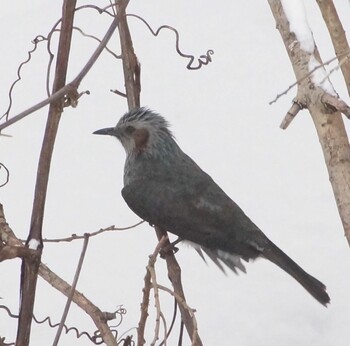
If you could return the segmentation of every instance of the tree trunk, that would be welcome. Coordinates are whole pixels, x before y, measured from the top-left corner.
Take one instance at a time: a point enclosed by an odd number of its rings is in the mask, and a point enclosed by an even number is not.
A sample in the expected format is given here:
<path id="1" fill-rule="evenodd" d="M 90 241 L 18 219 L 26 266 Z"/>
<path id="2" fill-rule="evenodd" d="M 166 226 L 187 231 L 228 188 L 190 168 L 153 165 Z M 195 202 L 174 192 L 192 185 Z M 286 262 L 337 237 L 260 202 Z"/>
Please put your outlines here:
<path id="1" fill-rule="evenodd" d="M 310 66 L 314 58 L 320 65 L 322 63 L 319 53 L 315 44 L 312 52 L 308 51 L 302 47 L 302 43 L 298 41 L 295 33 L 291 32 L 290 25 L 280 0 L 268 0 L 269 4 L 276 21 L 277 28 L 280 32 L 293 67 L 298 84 L 297 97 L 293 100 L 294 104 L 287 114 L 290 120 L 297 114 L 300 109 L 304 108 L 308 109 L 315 125 L 326 163 L 337 206 L 348 242 L 350 245 L 350 151 L 349 142 L 342 118 L 341 111 L 349 117 L 349 107 L 340 99 L 336 93 L 331 90 L 331 85 L 325 73 L 325 80 L 317 81 Z M 324 82 L 328 83 L 328 87 L 324 87 Z M 318 70 L 323 69 L 322 65 L 321 67 L 317 67 Z"/>

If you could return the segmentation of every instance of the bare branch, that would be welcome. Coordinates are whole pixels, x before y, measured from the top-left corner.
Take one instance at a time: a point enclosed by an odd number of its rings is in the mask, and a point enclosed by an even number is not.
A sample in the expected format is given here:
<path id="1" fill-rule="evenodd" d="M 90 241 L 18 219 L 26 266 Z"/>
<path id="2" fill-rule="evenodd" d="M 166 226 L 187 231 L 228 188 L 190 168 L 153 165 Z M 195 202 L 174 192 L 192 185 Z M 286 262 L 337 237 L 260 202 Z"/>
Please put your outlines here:
<path id="1" fill-rule="evenodd" d="M 154 340 L 151 344 L 154 345 L 158 339 L 159 333 L 159 320 L 161 317 L 161 312 L 159 298 L 157 288 L 155 287 L 156 283 L 156 274 L 154 268 L 155 263 L 158 255 L 160 251 L 164 245 L 167 238 L 166 236 L 163 236 L 158 243 L 153 253 L 149 258 L 146 274 L 144 279 L 145 283 L 143 290 L 143 297 L 141 305 L 141 314 L 138 326 L 137 335 L 138 333 L 138 341 L 137 345 L 141 346 L 145 344 L 144 333 L 146 322 L 148 316 L 148 312 L 150 291 L 152 287 L 155 289 L 154 296 L 156 304 L 157 311 L 156 328 Z"/>
<path id="2" fill-rule="evenodd" d="M 32 317 L 36 290 L 37 276 L 40 264 L 42 245 L 42 227 L 51 159 L 57 131 L 62 111 L 63 100 L 56 100 L 58 101 L 50 104 L 48 118 L 39 160 L 32 213 L 31 222 L 29 233 L 26 243 L 26 247 L 37 249 L 38 255 L 34 260 L 25 258 L 22 260 L 21 279 L 21 300 L 16 344 L 23 346 L 29 345 Z M 64 87 L 66 80 L 66 75 L 68 64 L 68 60 L 71 42 L 73 22 L 74 18 L 76 0 L 64 0 L 62 8 L 62 29 L 59 41 L 53 93 Z"/>
<path id="3" fill-rule="evenodd" d="M 4 246 L 0 246 L 0 262 L 18 257 L 19 258 L 26 258 L 30 259 L 32 256 L 36 257 L 36 251 L 25 247 L 21 247 L 15 246 L 6 245 Z"/>
<path id="4" fill-rule="evenodd" d="M 127 98 L 127 97 L 126 93 L 124 93 L 116 89 L 111 90 L 113 89 L 110 90 L 110 91 L 122 97 Z"/>
<path id="5" fill-rule="evenodd" d="M 325 105 L 327 107 L 331 108 L 331 111 L 338 111 L 342 113 L 348 118 L 350 119 L 350 108 L 344 101 L 339 98 L 334 96 L 327 93 L 324 93 L 321 98 L 321 100 Z"/>
<path id="6" fill-rule="evenodd" d="M 325 22 L 327 26 L 339 63 L 347 88 L 350 97 L 350 57 L 349 52 L 350 50 L 347 38 L 341 22 L 339 18 L 335 7 L 333 1 L 326 0 L 316 0 L 318 4 Z M 346 54 L 345 58 L 342 57 Z"/>
<path id="7" fill-rule="evenodd" d="M 155 332 L 154 337 L 151 343 L 152 346 L 154 346 L 159 338 L 160 324 L 160 320 L 161 318 L 164 322 L 164 318 L 162 318 L 162 314 L 159 297 L 158 286 L 155 269 L 154 266 L 158 255 L 160 251 L 164 246 L 167 239 L 167 235 L 164 235 L 160 240 L 158 243 L 156 248 L 154 252 L 150 257 L 148 267 L 147 265 L 147 270 L 150 272 L 152 285 L 154 293 L 154 297 L 156 309 L 156 317 Z M 164 323 L 165 325 L 165 340 L 167 334 L 166 323 Z"/>
<path id="8" fill-rule="evenodd" d="M 96 338 L 102 338 L 106 345 L 111 346 L 117 346 L 116 339 L 109 327 L 107 321 L 114 317 L 118 310 L 114 314 L 103 312 L 82 294 L 76 290 L 75 290 L 72 301 L 76 304 L 90 316 L 94 322 L 100 333 Z M 46 281 L 61 293 L 68 297 L 71 291 L 71 286 L 48 268 L 47 266 L 40 262 L 39 271 L 39 275 Z M 3 207 L 0 203 L 0 233 L 1 241 L 6 243 L 6 245 L 22 247 L 25 245 L 17 238 L 7 223 L 4 214 Z"/>
<path id="9" fill-rule="evenodd" d="M 148 316 L 149 299 L 150 295 L 151 285 L 151 275 L 149 270 L 147 270 L 144 279 L 145 284 L 144 285 L 142 292 L 143 292 L 141 306 L 141 312 L 140 319 L 138 324 L 137 333 L 137 344 L 138 346 L 142 346 L 145 344 L 145 340 L 144 335 L 146 323 Z"/>
<path id="10" fill-rule="evenodd" d="M 293 103 L 291 107 L 287 113 L 280 126 L 281 129 L 286 129 L 293 120 L 300 110 L 301 110 L 306 107 L 301 103 L 296 100 L 293 100 Z"/>
<path id="11" fill-rule="evenodd" d="M 118 24 L 118 20 L 116 17 L 111 24 L 110 28 L 109 28 L 101 42 L 82 70 L 78 75 L 71 83 L 77 87 L 78 87 L 83 79 L 89 71 L 100 55 L 104 49 L 105 49 L 106 45 L 110 39 Z"/>
<path id="12" fill-rule="evenodd" d="M 0 124 L 0 131 L 15 123 L 19 121 L 30 114 L 35 112 L 36 111 L 53 102 L 57 102 L 57 101 L 62 99 L 65 95 L 69 93 L 69 91 L 73 89 L 72 85 L 66 85 L 55 93 L 54 93 L 48 98 L 42 101 L 22 112 L 17 115 L 10 118 L 9 120 L 2 124 Z"/>
<path id="13" fill-rule="evenodd" d="M 74 27 L 72 28 L 82 34 L 85 37 L 91 38 L 92 39 L 100 43 L 101 43 L 101 40 L 95 36 L 90 34 L 85 33 L 83 30 L 78 27 Z M 104 49 L 115 58 L 117 59 L 121 59 L 121 55 L 119 55 L 115 53 L 106 46 L 105 45 Z"/>
<path id="14" fill-rule="evenodd" d="M 189 314 L 192 320 L 193 328 L 193 332 L 191 336 L 192 345 L 200 345 L 201 343 L 198 332 L 198 327 L 195 315 L 196 310 L 190 308 L 183 297 L 179 295 L 175 292 L 164 286 L 158 284 L 158 288 L 174 296 L 179 305 L 183 307 Z"/>
<path id="15" fill-rule="evenodd" d="M 174 290 L 174 296 L 184 302 L 186 301 L 182 285 L 181 276 L 181 269 L 176 259 L 172 250 L 172 246 L 167 238 L 164 245 L 163 250 L 168 250 L 162 252 L 165 258 L 167 264 L 168 274 L 170 280 L 173 286 Z M 201 346 L 202 344 L 201 340 L 198 334 L 197 327 L 194 322 L 193 317 L 187 308 L 186 309 L 184 304 L 179 304 L 179 308 L 181 315 L 182 320 L 190 337 L 193 346 Z M 157 227 L 155 227 L 156 233 L 159 240 L 167 233 Z"/>
<path id="16" fill-rule="evenodd" d="M 116 3 L 117 17 L 119 21 L 118 25 L 122 56 L 125 85 L 128 104 L 129 110 L 140 106 L 140 94 L 141 90 L 140 77 L 141 70 L 140 65 L 136 56 L 134 50 L 129 28 L 127 23 L 125 11 L 128 4 L 130 0 L 117 0 Z"/>

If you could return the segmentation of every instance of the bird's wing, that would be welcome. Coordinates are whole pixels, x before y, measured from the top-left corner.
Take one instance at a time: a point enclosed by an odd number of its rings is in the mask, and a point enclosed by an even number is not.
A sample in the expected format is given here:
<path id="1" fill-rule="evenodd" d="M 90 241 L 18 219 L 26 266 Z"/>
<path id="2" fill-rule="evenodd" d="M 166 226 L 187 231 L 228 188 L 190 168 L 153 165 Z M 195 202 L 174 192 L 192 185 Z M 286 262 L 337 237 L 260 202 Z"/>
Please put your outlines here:
<path id="1" fill-rule="evenodd" d="M 133 211 L 143 219 L 168 231 L 177 235 L 182 239 L 191 241 L 209 250 L 221 250 L 225 252 L 238 254 L 245 259 L 259 257 L 259 246 L 250 243 L 250 239 L 257 240 L 257 231 L 262 233 L 244 213 L 207 174 L 201 171 L 200 179 L 195 180 L 184 177 L 176 180 L 169 176 L 163 177 L 140 179 L 123 188 L 122 194 L 126 202 Z"/>

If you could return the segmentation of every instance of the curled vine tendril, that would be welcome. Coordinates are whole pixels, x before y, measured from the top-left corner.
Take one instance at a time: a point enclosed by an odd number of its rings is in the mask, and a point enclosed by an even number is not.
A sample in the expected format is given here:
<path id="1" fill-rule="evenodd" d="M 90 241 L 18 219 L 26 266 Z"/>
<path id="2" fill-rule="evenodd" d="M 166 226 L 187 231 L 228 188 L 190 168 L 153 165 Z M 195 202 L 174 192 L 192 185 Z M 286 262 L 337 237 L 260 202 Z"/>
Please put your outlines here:
<path id="1" fill-rule="evenodd" d="M 104 343 L 104 342 L 100 333 L 97 329 L 92 335 L 85 331 L 80 332 L 76 327 L 68 327 L 65 325 L 63 325 L 66 335 L 70 332 L 74 331 L 77 339 L 83 336 L 87 337 L 92 343 L 96 345 L 100 345 Z M 114 326 L 110 328 L 113 335 L 116 340 L 118 336 L 118 331 L 114 328 L 117 328 L 122 323 L 123 317 L 126 313 L 126 309 L 120 306 L 117 310 L 112 313 L 112 315 L 119 315 L 119 319 L 118 323 Z M 52 328 L 59 327 L 60 323 L 53 324 L 49 316 L 40 321 L 33 314 L 33 319 L 37 324 L 41 324 L 46 323 Z M 128 336 L 119 341 L 118 344 L 123 345 L 133 345 L 132 337 Z M 12 313 L 8 307 L 4 305 L 0 305 L 0 309 L 5 310 L 11 318 L 15 318 L 17 319 L 20 317 L 17 315 Z M 6 345 L 13 345 L 15 343 L 5 344 Z"/>
<path id="2" fill-rule="evenodd" d="M 10 173 L 8 169 L 5 165 L 0 162 L 0 172 L 2 168 L 5 170 L 5 176 L 6 174 L 5 181 L 5 182 L 1 184 L 0 183 L 0 187 L 2 187 L 6 185 L 9 181 L 9 179 Z"/>
<path id="3" fill-rule="evenodd" d="M 52 66 L 54 55 L 51 50 L 51 43 L 52 35 L 59 30 L 57 28 L 62 19 L 59 19 L 52 27 L 47 37 L 40 35 L 36 36 L 32 42 L 34 46 L 28 53 L 28 58 L 20 64 L 17 70 L 17 79 L 12 84 L 8 92 L 9 104 L 4 114 L 0 116 L 1 121 L 4 117 L 6 121 L 8 121 L 13 102 L 13 90 L 16 84 L 22 79 L 21 72 L 24 65 L 31 61 L 32 55 L 37 49 L 38 44 L 44 41 L 47 41 L 47 51 L 49 55 L 49 60 L 47 68 L 46 85 L 46 91 L 49 98 L 50 96 L 50 73 Z M 212 60 L 213 50 L 209 49 L 206 53 L 201 55 L 197 58 L 193 55 L 186 54 L 182 52 L 179 46 L 180 36 L 178 31 L 174 28 L 168 25 L 163 25 L 154 30 L 146 20 L 140 16 L 135 14 L 125 14 L 129 17 L 133 17 L 144 23 L 153 36 L 157 37 L 162 30 L 166 29 L 174 32 L 176 39 L 175 45 L 176 51 L 181 57 L 189 59 L 189 61 L 186 68 L 190 70 L 197 70 L 204 66 L 209 64 Z M 115 14 L 108 11 L 109 8 L 115 9 L 113 3 L 104 8 L 100 8 L 94 5 L 84 5 L 76 8 L 76 11 L 87 9 L 92 9 L 97 11 L 101 14 L 106 14 L 114 18 Z M 79 31 L 82 35 L 95 40 L 100 41 L 97 37 L 85 33 L 80 28 L 74 27 L 75 30 Z M 116 54 L 106 47 L 106 50 L 116 58 L 120 60 L 120 56 Z"/>
<path id="4" fill-rule="evenodd" d="M 166 25 L 161 25 L 163 26 L 158 27 L 156 31 L 154 31 L 147 21 L 143 18 L 142 17 L 135 14 L 126 14 L 127 17 L 133 17 L 138 19 L 144 23 L 152 34 L 153 36 L 157 37 L 161 30 L 166 29 L 167 29 L 174 32 L 176 37 L 176 50 L 178 54 L 182 57 L 190 59 L 189 63 L 187 64 L 186 68 L 190 70 L 196 70 L 200 69 L 203 65 L 208 65 L 212 60 L 211 55 L 213 55 L 214 51 L 210 49 L 205 53 L 207 54 L 202 55 L 201 54 L 199 58 L 197 58 L 198 65 L 197 66 L 193 66 L 194 60 L 195 62 L 195 58 L 193 55 L 189 55 L 182 52 L 179 47 L 179 39 L 180 37 L 178 31 L 174 28 L 170 26 Z"/>
<path id="5" fill-rule="evenodd" d="M 9 99 L 9 103 L 8 107 L 4 113 L 4 114 L 0 116 L 0 120 L 4 118 L 5 117 L 6 122 L 8 119 L 10 110 L 13 102 L 12 95 L 13 90 L 16 84 L 22 79 L 21 74 L 22 67 L 28 63 L 32 59 L 32 55 L 36 50 L 39 43 L 43 41 L 47 40 L 47 38 L 41 35 L 37 35 L 32 42 L 34 46 L 29 52 L 28 50 L 28 55 L 27 59 L 20 64 L 17 70 L 17 78 L 12 84 L 9 90 L 8 95 Z"/>

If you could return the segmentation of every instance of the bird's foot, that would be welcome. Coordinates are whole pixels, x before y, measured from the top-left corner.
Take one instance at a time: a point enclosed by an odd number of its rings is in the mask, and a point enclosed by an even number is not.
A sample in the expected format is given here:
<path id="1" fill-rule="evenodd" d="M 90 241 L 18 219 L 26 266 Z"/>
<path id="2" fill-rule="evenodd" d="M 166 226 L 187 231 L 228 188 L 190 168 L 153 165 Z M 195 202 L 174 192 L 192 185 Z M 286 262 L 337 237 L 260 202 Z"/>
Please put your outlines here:
<path id="1" fill-rule="evenodd" d="M 167 254 L 171 253 L 174 254 L 178 252 L 179 248 L 174 245 L 178 244 L 178 243 L 183 240 L 179 238 L 178 239 L 162 248 L 160 251 L 160 257 L 164 259 L 165 258 Z"/>

